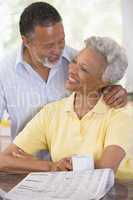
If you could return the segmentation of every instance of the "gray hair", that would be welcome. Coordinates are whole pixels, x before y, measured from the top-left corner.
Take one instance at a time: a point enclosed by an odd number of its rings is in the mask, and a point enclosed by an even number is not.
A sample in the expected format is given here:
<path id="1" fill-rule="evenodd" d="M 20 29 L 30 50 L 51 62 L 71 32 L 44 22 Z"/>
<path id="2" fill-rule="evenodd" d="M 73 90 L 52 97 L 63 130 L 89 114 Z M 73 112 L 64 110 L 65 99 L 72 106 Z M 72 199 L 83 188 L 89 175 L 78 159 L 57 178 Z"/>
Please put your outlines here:
<path id="1" fill-rule="evenodd" d="M 86 48 L 90 48 L 90 47 L 97 50 L 99 52 L 106 58 L 107 62 L 107 66 L 103 74 L 103 75 L 102 79 L 105 80 L 109 81 L 110 83 L 114 83 L 120 80 L 124 75 L 126 68 L 127 70 L 128 63 L 126 55 L 124 49 L 118 45 L 115 41 L 107 37 L 91 37 L 86 40 L 85 39 Z"/>

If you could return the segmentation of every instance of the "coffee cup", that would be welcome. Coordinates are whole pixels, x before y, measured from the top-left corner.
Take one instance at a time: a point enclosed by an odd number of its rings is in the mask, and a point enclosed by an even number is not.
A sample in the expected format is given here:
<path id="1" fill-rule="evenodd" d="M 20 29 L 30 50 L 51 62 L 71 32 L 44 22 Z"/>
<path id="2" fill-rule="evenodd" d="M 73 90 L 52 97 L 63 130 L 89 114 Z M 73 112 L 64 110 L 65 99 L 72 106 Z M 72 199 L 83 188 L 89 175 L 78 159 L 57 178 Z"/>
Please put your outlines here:
<path id="1" fill-rule="evenodd" d="M 76 155 L 72 156 L 72 161 L 73 171 L 78 171 L 89 170 L 93 170 L 94 168 L 94 160 L 92 155 Z"/>

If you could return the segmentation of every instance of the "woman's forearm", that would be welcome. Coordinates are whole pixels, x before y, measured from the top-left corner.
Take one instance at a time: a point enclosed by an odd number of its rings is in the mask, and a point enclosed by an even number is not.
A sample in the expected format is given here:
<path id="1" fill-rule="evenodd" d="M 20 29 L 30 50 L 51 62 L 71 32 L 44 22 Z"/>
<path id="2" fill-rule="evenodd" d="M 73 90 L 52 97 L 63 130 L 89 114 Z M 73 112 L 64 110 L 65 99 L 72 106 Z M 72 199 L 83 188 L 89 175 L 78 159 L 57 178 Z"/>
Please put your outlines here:
<path id="1" fill-rule="evenodd" d="M 0 171 L 24 171 L 28 172 L 37 171 L 46 171 L 46 172 L 51 170 L 51 162 L 49 161 L 41 160 L 31 159 L 25 158 L 27 159 L 17 158 L 10 155 L 0 155 Z"/>
<path id="2" fill-rule="evenodd" d="M 118 168 L 120 164 L 120 163 L 124 157 L 125 155 L 125 154 L 124 150 L 120 147 L 116 145 L 109 145 L 111 146 L 107 146 L 104 151 L 100 159 L 95 161 L 95 168 L 110 168 L 114 170 L 115 173 Z"/>

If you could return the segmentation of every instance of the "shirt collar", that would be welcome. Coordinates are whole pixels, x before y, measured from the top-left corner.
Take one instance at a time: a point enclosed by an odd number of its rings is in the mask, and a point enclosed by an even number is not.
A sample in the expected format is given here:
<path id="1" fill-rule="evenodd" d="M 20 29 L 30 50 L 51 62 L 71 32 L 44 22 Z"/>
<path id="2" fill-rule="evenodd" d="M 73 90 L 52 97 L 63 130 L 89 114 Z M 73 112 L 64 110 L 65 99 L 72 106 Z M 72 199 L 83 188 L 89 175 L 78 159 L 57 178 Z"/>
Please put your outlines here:
<path id="1" fill-rule="evenodd" d="M 97 103 L 92 110 L 92 112 L 100 114 L 104 114 L 105 113 L 110 109 L 108 105 L 106 105 L 103 99 L 103 96 L 101 96 L 101 97 Z"/>
<path id="2" fill-rule="evenodd" d="M 71 62 L 73 58 L 77 55 L 78 51 L 69 47 L 66 45 L 64 49 L 62 54 L 62 58 L 66 59 L 69 63 Z"/>
<path id="3" fill-rule="evenodd" d="M 68 98 L 67 96 L 67 101 L 65 105 L 65 111 L 67 112 L 71 112 L 72 111 L 73 112 L 74 111 L 73 106 L 74 99 L 75 93 L 73 92 Z"/>
<path id="4" fill-rule="evenodd" d="M 56 66 L 53 68 L 56 68 L 60 66 L 61 59 L 63 58 L 69 62 L 69 64 L 76 55 L 77 53 L 77 51 L 67 46 L 65 46 L 65 47 L 62 54 L 60 59 L 58 63 L 54 65 Z M 22 67 L 22 64 L 25 68 L 25 63 L 23 57 L 24 46 L 22 42 L 20 46 L 21 47 L 19 47 L 17 56 L 15 65 L 15 69 L 16 69 L 21 65 Z"/>
<path id="5" fill-rule="evenodd" d="M 16 70 L 19 65 L 20 64 L 24 64 L 23 55 L 24 46 L 25 45 L 21 44 L 18 50 L 18 51 L 17 57 L 16 60 L 15 66 Z"/>
<path id="6" fill-rule="evenodd" d="M 101 97 L 97 103 L 91 111 L 91 112 L 99 114 L 104 114 L 105 113 L 110 109 L 109 106 L 106 105 L 103 100 L 103 96 L 101 96 Z M 67 101 L 65 105 L 65 111 L 68 112 L 73 112 L 74 111 L 73 106 L 74 99 L 75 95 L 75 93 L 72 93 L 68 98 L 67 96 Z"/>

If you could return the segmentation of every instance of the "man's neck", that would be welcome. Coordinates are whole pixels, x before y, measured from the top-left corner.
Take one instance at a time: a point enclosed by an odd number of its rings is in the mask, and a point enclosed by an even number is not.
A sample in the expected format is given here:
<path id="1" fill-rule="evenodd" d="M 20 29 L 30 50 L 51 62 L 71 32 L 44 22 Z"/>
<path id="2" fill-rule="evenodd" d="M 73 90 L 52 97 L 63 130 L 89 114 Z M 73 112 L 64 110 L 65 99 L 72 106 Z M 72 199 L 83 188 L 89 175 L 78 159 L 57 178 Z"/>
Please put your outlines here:
<path id="1" fill-rule="evenodd" d="M 24 48 L 23 55 L 24 61 L 30 65 L 41 77 L 43 80 L 47 81 L 48 79 L 49 74 L 50 70 L 50 69 L 44 66 L 42 66 L 44 65 L 40 63 L 33 60 L 30 55 L 28 50 L 26 49 L 28 48 Z"/>
<path id="2" fill-rule="evenodd" d="M 74 107 L 74 109 L 76 113 L 79 118 L 80 119 L 84 117 L 86 113 L 87 114 L 90 110 L 92 110 L 100 98 L 101 96 L 101 92 L 99 91 L 92 91 L 87 93 L 85 92 L 86 93 L 81 93 L 79 92 L 75 94 Z"/>

